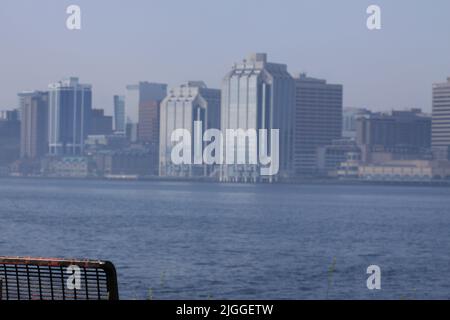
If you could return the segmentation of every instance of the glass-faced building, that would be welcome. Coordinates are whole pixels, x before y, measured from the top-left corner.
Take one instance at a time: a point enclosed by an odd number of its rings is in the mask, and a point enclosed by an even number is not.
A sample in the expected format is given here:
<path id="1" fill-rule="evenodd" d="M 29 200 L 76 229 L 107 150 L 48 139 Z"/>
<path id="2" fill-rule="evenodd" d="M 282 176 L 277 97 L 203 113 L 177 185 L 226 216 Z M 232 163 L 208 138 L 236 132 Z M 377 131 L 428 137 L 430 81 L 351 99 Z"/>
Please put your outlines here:
<path id="1" fill-rule="evenodd" d="M 178 129 L 186 129 L 194 140 L 194 121 L 202 122 L 201 137 L 207 129 L 220 129 L 220 102 L 221 94 L 220 90 L 207 88 L 204 82 L 196 81 L 191 81 L 185 84 L 171 90 L 165 99 L 161 102 L 160 111 L 160 165 L 159 172 L 161 176 L 185 177 L 202 176 L 208 176 L 214 173 L 215 167 L 202 164 L 194 164 L 193 158 L 190 164 L 174 164 L 171 157 L 173 148 L 177 143 L 171 140 L 172 133 Z M 195 144 L 192 140 L 192 146 Z"/>
<path id="2" fill-rule="evenodd" d="M 262 129 L 279 129 L 279 171 L 276 176 L 264 177 L 270 180 L 275 180 L 280 177 L 287 177 L 292 173 L 293 147 L 294 132 L 293 128 L 295 97 L 295 87 L 293 77 L 288 73 L 286 65 L 267 62 L 267 55 L 259 53 L 252 55 L 241 63 L 235 64 L 231 71 L 224 78 L 222 89 L 221 128 L 224 133 L 227 129 L 242 130 L 254 129 L 258 131 Z M 259 165 L 249 164 L 226 164 L 222 166 L 221 175 L 221 181 L 239 181 L 246 182 L 257 181 L 261 179 Z M 248 148 L 248 152 L 256 151 Z"/>
<path id="3" fill-rule="evenodd" d="M 92 107 L 92 90 L 91 85 L 84 84 L 80 84 L 78 78 L 72 78 L 49 85 L 49 151 L 50 155 L 82 155 L 84 151 L 84 142 L 89 132 L 90 118 Z"/>
<path id="4" fill-rule="evenodd" d="M 121 135 L 125 135 L 126 130 L 126 126 L 125 105 L 125 96 L 115 95 L 114 98 L 114 132 L 117 134 Z"/>

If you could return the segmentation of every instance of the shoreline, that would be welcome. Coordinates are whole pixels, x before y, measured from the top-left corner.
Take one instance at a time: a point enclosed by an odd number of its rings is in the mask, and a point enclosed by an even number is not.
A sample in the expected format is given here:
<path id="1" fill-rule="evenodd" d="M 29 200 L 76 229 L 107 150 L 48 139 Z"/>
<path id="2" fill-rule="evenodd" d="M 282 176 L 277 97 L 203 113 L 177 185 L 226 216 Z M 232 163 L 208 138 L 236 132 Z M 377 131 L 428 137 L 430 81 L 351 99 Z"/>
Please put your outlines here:
<path id="1" fill-rule="evenodd" d="M 384 186 L 419 187 L 433 187 L 446 188 L 450 187 L 450 181 L 383 181 L 351 180 L 325 179 L 317 178 L 309 178 L 290 180 L 280 181 L 272 183 L 262 182 L 253 183 L 235 182 L 221 182 L 216 179 L 202 178 L 182 178 L 160 177 L 156 176 L 152 177 L 119 177 L 115 178 L 99 177 L 88 177 L 84 178 L 70 177 L 50 177 L 28 176 L 0 176 L 0 181 L 9 179 L 16 180 L 40 180 L 63 181 L 100 181 L 123 182 L 178 182 L 224 184 L 232 185 L 236 184 L 249 185 L 317 185 L 344 186 L 353 186 L 357 185 L 364 186 Z"/>

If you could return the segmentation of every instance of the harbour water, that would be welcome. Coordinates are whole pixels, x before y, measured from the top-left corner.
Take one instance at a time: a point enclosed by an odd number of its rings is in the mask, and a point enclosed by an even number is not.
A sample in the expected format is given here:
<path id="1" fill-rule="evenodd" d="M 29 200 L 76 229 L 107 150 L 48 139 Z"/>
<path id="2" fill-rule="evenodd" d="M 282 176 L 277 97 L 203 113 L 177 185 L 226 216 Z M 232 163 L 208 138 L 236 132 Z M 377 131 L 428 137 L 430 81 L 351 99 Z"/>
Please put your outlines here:
<path id="1" fill-rule="evenodd" d="M 112 261 L 117 266 L 121 298 L 136 299 L 430 299 L 450 299 L 450 188 L 383 186 L 294 185 L 253 185 L 171 182 L 134 182 L 22 179 L 0 179 L 0 255 L 103 259 Z M 382 290 L 368 290 L 366 269 L 370 265 L 379 265 L 382 271 Z"/>

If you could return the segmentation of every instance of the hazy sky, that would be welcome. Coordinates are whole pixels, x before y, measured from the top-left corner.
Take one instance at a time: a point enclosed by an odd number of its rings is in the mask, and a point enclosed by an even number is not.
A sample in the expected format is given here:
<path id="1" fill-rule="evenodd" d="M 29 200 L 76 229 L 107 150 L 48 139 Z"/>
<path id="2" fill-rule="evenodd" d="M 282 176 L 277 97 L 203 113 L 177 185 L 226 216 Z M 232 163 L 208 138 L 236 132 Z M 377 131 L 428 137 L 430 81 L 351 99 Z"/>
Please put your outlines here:
<path id="1" fill-rule="evenodd" d="M 241 60 L 252 52 L 268 52 L 269 61 L 287 63 L 291 73 L 306 71 L 309 75 L 326 79 L 331 82 L 344 84 L 345 106 L 365 106 L 376 109 L 420 107 L 430 111 L 432 83 L 445 80 L 450 74 L 450 1 L 446 0 L 370 0 L 189 0 L 0 0 L 0 110 L 17 106 L 17 92 L 34 89 L 46 89 L 48 84 L 68 76 L 79 76 L 83 83 L 92 83 L 94 92 L 94 107 L 111 110 L 113 95 L 124 93 L 126 84 L 143 80 L 168 83 L 172 87 L 188 80 L 203 80 L 211 87 L 220 87 L 221 80 L 233 63 Z M 82 10 L 82 31 L 70 31 L 66 29 L 66 7 L 71 4 L 80 5 Z M 371 4 L 378 4 L 382 10 L 382 31 L 369 31 L 366 27 L 366 8 Z"/>

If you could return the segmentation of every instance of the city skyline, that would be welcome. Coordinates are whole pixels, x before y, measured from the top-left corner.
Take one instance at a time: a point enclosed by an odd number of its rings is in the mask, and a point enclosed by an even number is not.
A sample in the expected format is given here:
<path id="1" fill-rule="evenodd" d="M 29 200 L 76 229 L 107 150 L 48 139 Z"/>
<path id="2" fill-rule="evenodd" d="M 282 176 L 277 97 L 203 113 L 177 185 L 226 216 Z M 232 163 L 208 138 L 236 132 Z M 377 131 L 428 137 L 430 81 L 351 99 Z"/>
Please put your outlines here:
<path id="1" fill-rule="evenodd" d="M 298 313 L 277 301 L 318 300 L 450 300 L 450 281 L 445 277 L 450 267 L 450 21 L 450 0 L 419 1 L 403 0 L 107 0 L 1 0 L 0 11 L 0 307 L 4 301 L 121 301 L 140 300 L 158 304 L 151 312 L 194 318 L 230 318 L 275 317 Z"/>
<path id="2" fill-rule="evenodd" d="M 155 1 L 123 7 L 118 1 L 110 1 L 107 6 L 86 1 L 77 1 L 83 11 L 83 30 L 72 32 L 65 29 L 65 9 L 69 2 L 45 0 L 38 4 L 25 1 L 5 1 L 0 16 L 0 38 L 4 44 L 0 66 L 4 71 L 0 77 L 0 84 L 3 89 L 0 99 L 0 111 L 18 107 L 17 93 L 25 90 L 44 89 L 50 81 L 72 75 L 85 79 L 94 87 L 93 108 L 103 108 L 111 115 L 113 107 L 112 96 L 126 94 L 126 84 L 144 81 L 168 83 L 171 89 L 191 79 L 202 79 L 212 87 L 219 87 L 223 76 L 232 65 L 248 52 L 267 52 L 272 59 L 287 64 L 292 75 L 305 71 L 312 77 L 327 79 L 331 83 L 341 83 L 345 86 L 344 106 L 365 107 L 375 110 L 421 108 L 427 112 L 431 111 L 431 83 L 448 76 L 450 68 L 448 57 L 450 47 L 449 43 L 432 41 L 438 37 L 444 38 L 450 22 L 444 17 L 450 4 L 440 0 L 430 7 L 420 3 L 376 1 L 382 9 L 383 29 L 372 33 L 365 27 L 367 1 L 350 1 L 345 4 L 326 2 L 326 6 L 308 1 L 284 1 L 278 5 L 265 1 L 248 1 L 244 4 L 233 1 L 212 5 L 203 0 L 188 4 L 178 3 L 174 11 L 173 1 Z M 192 30 L 201 30 L 205 37 L 187 37 L 175 45 L 170 39 L 179 34 L 187 22 L 188 18 Z M 201 8 L 211 13 L 205 16 L 205 21 L 190 21 L 188 13 Z M 273 17 L 273 23 L 247 23 L 248 14 L 256 14 L 263 21 Z M 174 18 L 173 26 L 166 21 L 171 14 Z M 35 37 L 29 38 L 29 27 L 35 31 Z M 56 39 L 59 44 L 56 52 L 52 42 Z M 227 24 L 232 13 L 234 24 Z M 132 22 L 127 16 L 137 17 Z M 143 41 L 144 34 L 150 41 Z"/>
<path id="3" fill-rule="evenodd" d="M 21 110 L 2 112 L 2 124 L 6 139 L 2 148 L 13 147 L 14 151 L 9 156 L 17 161 L 9 167 L 13 174 L 29 174 L 33 172 L 45 175 L 52 172 L 72 177 L 100 176 L 111 177 L 118 174 L 135 173 L 139 176 L 157 175 L 159 157 L 159 175 L 185 178 L 206 177 L 222 181 L 247 182 L 262 182 L 252 163 L 247 162 L 244 166 L 230 166 L 220 163 L 220 169 L 213 166 L 190 167 L 173 159 L 173 133 L 182 128 L 192 135 L 196 120 L 205 125 L 202 129 L 241 130 L 266 129 L 280 130 L 281 134 L 275 157 L 281 164 L 274 179 L 291 179 L 297 177 L 316 177 L 373 179 L 402 178 L 416 180 L 450 178 L 449 145 L 433 133 L 448 133 L 447 111 L 448 107 L 447 91 L 449 82 L 434 83 L 433 114 L 428 116 L 421 109 L 395 110 L 389 113 L 372 111 L 365 109 L 346 109 L 344 118 L 342 99 L 344 89 L 341 84 L 330 84 L 327 80 L 308 77 L 304 74 L 294 78 L 289 74 L 285 64 L 269 62 L 265 53 L 254 53 L 237 63 L 225 77 L 221 89 L 208 89 L 203 81 L 191 81 L 164 94 L 166 85 L 144 82 L 128 87 L 133 90 L 132 108 L 127 112 L 125 100 L 115 116 L 124 120 L 124 114 L 139 110 L 138 123 L 128 123 L 126 132 L 113 130 L 114 117 L 105 115 L 103 109 L 92 108 L 91 97 L 93 92 L 91 84 L 81 84 L 78 78 L 71 77 L 48 85 L 49 92 L 23 92 L 18 94 L 21 104 Z M 249 137 L 249 155 L 257 152 Z M 44 142 L 48 144 L 48 155 L 45 151 Z M 187 138 L 190 149 L 192 138 Z M 148 112 L 148 108 L 158 112 Z M 392 169 L 402 167 L 400 171 Z"/>

